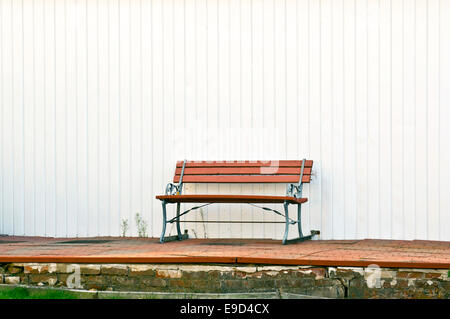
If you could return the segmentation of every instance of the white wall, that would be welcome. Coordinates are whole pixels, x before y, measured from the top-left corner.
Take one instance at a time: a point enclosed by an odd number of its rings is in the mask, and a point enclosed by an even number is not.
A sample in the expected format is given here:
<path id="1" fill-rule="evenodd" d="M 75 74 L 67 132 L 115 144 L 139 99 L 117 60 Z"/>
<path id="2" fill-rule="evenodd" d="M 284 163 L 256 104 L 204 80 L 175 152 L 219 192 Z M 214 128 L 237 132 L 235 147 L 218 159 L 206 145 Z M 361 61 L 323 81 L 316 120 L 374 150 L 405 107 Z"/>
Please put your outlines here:
<path id="1" fill-rule="evenodd" d="M 304 207 L 304 230 L 320 229 L 323 239 L 376 238 L 450 240 L 450 143 L 450 1 L 444 0 L 334 0 L 129 0 L 0 0 L 0 234 L 39 236 L 116 236 L 120 234 L 120 221 L 128 217 L 132 235 L 137 235 L 133 214 L 140 212 L 149 223 L 149 236 L 160 236 L 161 206 L 153 197 L 163 192 L 165 185 L 172 177 L 176 159 L 314 159 L 315 179 L 305 191 L 310 200 Z M 283 225 L 228 224 L 189 224 L 198 237 L 224 237 L 282 238 Z M 272 216 L 244 206 L 222 205 L 203 211 L 204 218 L 271 220 Z M 284 193 L 284 186 L 189 185 L 187 192 L 218 192 Z M 190 216 L 200 221 L 202 214 Z"/>

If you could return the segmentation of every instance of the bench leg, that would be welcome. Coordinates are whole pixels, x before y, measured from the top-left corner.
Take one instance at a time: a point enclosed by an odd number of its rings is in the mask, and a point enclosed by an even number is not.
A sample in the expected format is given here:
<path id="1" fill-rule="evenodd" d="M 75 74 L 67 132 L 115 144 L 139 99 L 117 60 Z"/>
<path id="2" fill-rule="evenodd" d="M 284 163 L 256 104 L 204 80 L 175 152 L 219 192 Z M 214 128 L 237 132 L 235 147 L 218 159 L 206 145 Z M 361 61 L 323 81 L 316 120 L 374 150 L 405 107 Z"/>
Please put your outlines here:
<path id="1" fill-rule="evenodd" d="M 287 244 L 294 243 L 302 242 L 307 240 L 311 240 L 314 235 L 319 235 L 320 231 L 315 230 L 311 230 L 311 234 L 307 236 L 303 236 L 301 225 L 301 204 L 298 204 L 297 209 L 297 223 L 299 235 L 299 237 L 294 239 L 287 240 L 287 233 L 288 223 L 286 220 L 286 227 L 285 236 L 283 240 L 283 244 Z M 286 215 L 287 217 L 287 205 L 285 205 L 285 209 Z"/>
<path id="2" fill-rule="evenodd" d="M 166 206 L 167 202 L 166 201 L 162 201 L 163 218 L 163 222 L 162 233 L 160 239 L 160 243 L 164 243 L 164 239 L 166 228 L 167 221 L 166 210 Z"/>
<path id="3" fill-rule="evenodd" d="M 182 240 L 183 238 L 180 227 L 180 221 L 179 217 L 180 213 L 180 209 L 181 203 L 177 203 L 177 210 L 176 217 L 177 215 L 176 226 L 177 230 L 178 240 Z"/>
<path id="4" fill-rule="evenodd" d="M 160 243 L 162 243 L 177 240 L 181 240 L 188 239 L 189 237 L 186 229 L 184 234 L 181 233 L 179 218 L 176 219 L 177 231 L 177 235 L 175 236 L 171 236 L 165 237 L 166 227 L 167 223 L 167 212 L 166 208 L 167 202 L 162 200 L 163 219 L 162 234 L 161 232 Z M 179 217 L 180 213 L 180 203 L 177 203 L 177 217 Z"/>
<path id="5" fill-rule="evenodd" d="M 301 238 L 303 237 L 301 223 L 301 204 L 297 204 L 298 208 L 297 221 L 299 237 Z"/>
<path id="6" fill-rule="evenodd" d="M 286 244 L 288 235 L 289 225 L 289 216 L 288 205 L 290 204 L 286 202 L 282 205 L 284 206 L 285 216 L 286 221 L 285 224 L 285 231 L 282 242 L 283 245 Z"/>

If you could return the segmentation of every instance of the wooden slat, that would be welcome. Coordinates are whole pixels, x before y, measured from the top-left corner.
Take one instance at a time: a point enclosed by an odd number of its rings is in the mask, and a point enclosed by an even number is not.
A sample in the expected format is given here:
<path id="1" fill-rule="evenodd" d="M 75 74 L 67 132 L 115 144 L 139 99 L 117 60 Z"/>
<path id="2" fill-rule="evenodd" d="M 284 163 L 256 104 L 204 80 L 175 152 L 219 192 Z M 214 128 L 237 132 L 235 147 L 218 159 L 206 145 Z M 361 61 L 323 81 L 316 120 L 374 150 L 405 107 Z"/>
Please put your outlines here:
<path id="1" fill-rule="evenodd" d="M 296 183 L 300 180 L 298 175 L 185 175 L 183 178 L 183 182 L 198 183 Z M 304 175 L 302 179 L 303 182 L 308 183 L 310 182 L 310 175 Z M 179 182 L 179 175 L 175 175 L 173 181 L 175 183 Z"/>
<path id="2" fill-rule="evenodd" d="M 281 160 L 279 161 L 187 161 L 186 167 L 251 167 L 272 166 L 278 162 L 278 166 L 283 167 L 301 167 L 303 161 L 299 160 Z M 305 161 L 305 167 L 312 167 L 313 163 L 312 159 Z M 175 167 L 182 167 L 184 161 L 178 161 Z"/>
<path id="3" fill-rule="evenodd" d="M 297 168 L 293 167 L 269 167 L 269 166 L 262 169 L 259 167 L 226 167 L 190 168 L 185 168 L 184 172 L 184 176 L 189 175 L 247 175 L 247 174 L 251 175 L 255 174 L 260 175 L 260 174 L 267 175 L 295 175 L 299 176 L 301 171 L 300 167 Z M 304 175 L 311 175 L 311 168 L 304 168 Z M 182 169 L 182 167 L 177 167 L 175 174 L 180 176 Z"/>
<path id="4" fill-rule="evenodd" d="M 156 196 L 156 199 L 165 200 L 170 203 L 182 202 L 197 203 L 264 203 L 283 203 L 287 201 L 291 203 L 303 203 L 308 200 L 305 198 L 300 198 L 281 196 L 274 196 L 252 195 L 208 195 L 164 195 Z"/>

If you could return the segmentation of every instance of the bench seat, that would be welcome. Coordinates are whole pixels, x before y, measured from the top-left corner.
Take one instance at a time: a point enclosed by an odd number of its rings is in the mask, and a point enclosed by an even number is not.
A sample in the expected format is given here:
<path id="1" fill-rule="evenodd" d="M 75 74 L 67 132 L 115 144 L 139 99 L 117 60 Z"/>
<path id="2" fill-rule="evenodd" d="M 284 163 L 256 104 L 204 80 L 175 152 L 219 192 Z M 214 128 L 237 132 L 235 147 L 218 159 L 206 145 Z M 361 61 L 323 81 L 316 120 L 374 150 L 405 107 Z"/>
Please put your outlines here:
<path id="1" fill-rule="evenodd" d="M 211 202 L 218 203 L 281 203 L 288 202 L 292 204 L 299 204 L 307 202 L 307 198 L 301 198 L 282 196 L 273 196 L 251 195 L 199 195 L 164 195 L 156 196 L 156 198 L 160 200 L 164 200 L 169 203 L 207 203 Z"/>

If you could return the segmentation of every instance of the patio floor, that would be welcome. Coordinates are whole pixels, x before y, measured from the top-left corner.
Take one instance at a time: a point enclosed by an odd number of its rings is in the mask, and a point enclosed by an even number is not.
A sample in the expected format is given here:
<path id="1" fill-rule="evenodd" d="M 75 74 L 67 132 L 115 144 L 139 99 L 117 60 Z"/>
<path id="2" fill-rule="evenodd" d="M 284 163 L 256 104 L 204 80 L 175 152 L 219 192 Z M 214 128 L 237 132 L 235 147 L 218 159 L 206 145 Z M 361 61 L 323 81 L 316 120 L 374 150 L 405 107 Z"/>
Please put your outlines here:
<path id="1" fill-rule="evenodd" d="M 254 239 L 191 239 L 160 244 L 157 238 L 120 238 L 116 237 L 72 238 L 20 237 L 5 236 L 0 238 L 0 263 L 17 262 L 58 262 L 81 263 L 215 263 L 293 265 L 342 266 L 364 267 L 374 263 L 381 267 L 404 268 L 421 268 L 450 269 L 450 242 L 413 240 L 414 241 L 392 240 L 317 240 L 285 245 L 278 240 Z"/>

